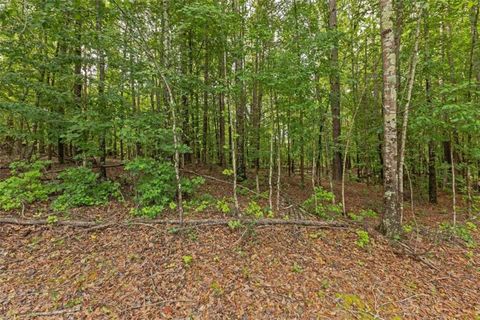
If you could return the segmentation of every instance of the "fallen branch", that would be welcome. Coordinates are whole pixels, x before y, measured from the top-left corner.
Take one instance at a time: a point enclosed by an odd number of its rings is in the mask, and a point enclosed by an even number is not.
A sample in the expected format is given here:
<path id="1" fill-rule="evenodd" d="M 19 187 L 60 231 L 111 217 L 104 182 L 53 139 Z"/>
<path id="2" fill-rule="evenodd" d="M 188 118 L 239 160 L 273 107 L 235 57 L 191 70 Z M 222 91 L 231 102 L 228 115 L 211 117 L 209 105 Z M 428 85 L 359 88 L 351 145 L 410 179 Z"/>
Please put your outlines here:
<path id="1" fill-rule="evenodd" d="M 43 219 L 36 220 L 34 219 L 21 219 L 13 217 L 0 218 L 0 224 L 4 224 L 28 226 L 66 226 L 71 227 L 86 228 L 87 231 L 96 230 L 112 227 L 126 227 L 134 225 L 182 225 L 182 221 L 178 220 L 154 220 L 140 220 L 140 219 L 117 222 L 101 223 L 90 221 L 62 220 L 53 223 Z M 247 224 L 255 226 L 276 225 L 282 225 L 286 226 L 291 225 L 322 228 L 347 228 L 352 227 L 352 224 L 340 221 L 332 222 L 309 220 L 260 219 L 238 219 L 243 224 Z M 189 220 L 183 221 L 183 225 L 192 226 L 217 226 L 228 225 L 231 219 L 200 219 L 198 220 Z"/>
<path id="2" fill-rule="evenodd" d="M 404 248 L 406 254 L 416 260 L 421 262 L 427 266 L 440 272 L 441 270 L 434 265 L 430 260 L 423 256 L 424 255 L 428 253 L 433 247 L 433 246 L 426 251 L 422 253 L 416 253 L 416 251 L 406 244 L 400 241 L 395 242 Z"/>

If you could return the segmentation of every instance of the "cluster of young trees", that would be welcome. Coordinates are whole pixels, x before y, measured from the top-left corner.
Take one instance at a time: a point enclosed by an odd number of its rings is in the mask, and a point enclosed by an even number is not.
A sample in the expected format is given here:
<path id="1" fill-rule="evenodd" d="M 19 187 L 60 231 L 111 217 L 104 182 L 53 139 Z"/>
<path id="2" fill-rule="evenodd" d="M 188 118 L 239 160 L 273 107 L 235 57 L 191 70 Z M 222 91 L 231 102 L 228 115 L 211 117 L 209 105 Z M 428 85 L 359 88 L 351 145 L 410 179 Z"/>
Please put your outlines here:
<path id="1" fill-rule="evenodd" d="M 233 168 L 238 179 L 256 178 L 257 186 L 265 168 L 269 168 L 271 184 L 273 174 L 299 175 L 305 185 L 307 172 L 319 179 L 343 180 L 347 178 L 374 183 L 384 181 L 386 189 L 385 227 L 390 234 L 398 233 L 403 201 L 403 176 L 409 177 L 414 188 L 436 202 L 438 185 L 447 190 L 459 188 L 471 205 L 474 182 L 478 181 L 480 154 L 480 118 L 479 114 L 480 54 L 478 34 L 479 2 L 470 0 L 380 1 L 374 0 L 138 0 L 12 0 L 0 5 L 0 147 L 11 156 L 27 159 L 45 155 L 62 163 L 69 160 L 86 163 L 95 157 L 104 166 L 108 157 L 123 159 L 139 156 L 174 159 L 177 168 L 185 163 L 215 164 Z"/>

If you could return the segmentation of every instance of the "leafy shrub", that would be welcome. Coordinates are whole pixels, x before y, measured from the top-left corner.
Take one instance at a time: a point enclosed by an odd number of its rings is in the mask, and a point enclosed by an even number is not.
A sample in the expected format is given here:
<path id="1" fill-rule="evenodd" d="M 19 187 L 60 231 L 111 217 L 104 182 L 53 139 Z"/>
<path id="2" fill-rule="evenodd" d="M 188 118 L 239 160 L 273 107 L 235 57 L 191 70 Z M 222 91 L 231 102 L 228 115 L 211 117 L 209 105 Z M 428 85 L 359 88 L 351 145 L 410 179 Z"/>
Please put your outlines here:
<path id="1" fill-rule="evenodd" d="M 404 224 L 402 228 L 405 233 L 411 233 L 413 230 L 413 226 L 409 224 Z"/>
<path id="2" fill-rule="evenodd" d="M 137 207 L 134 214 L 139 215 L 154 217 L 163 211 L 166 206 L 174 199 L 176 191 L 175 180 L 175 173 L 174 169 L 169 163 L 156 161 L 152 159 L 137 158 L 126 165 L 125 170 L 132 174 L 135 191 L 135 200 Z"/>
<path id="3" fill-rule="evenodd" d="M 378 216 L 378 215 L 374 210 L 368 209 L 366 210 L 362 210 L 357 214 L 353 213 L 349 213 L 348 216 L 354 221 L 360 222 L 364 220 L 366 218 L 374 218 Z"/>
<path id="4" fill-rule="evenodd" d="M 193 256 L 189 255 L 184 255 L 186 256 L 182 256 L 182 260 L 185 266 L 188 267 L 192 264 L 193 260 Z"/>
<path id="5" fill-rule="evenodd" d="M 192 200 L 184 202 L 184 208 L 186 211 L 185 213 L 195 212 L 198 213 L 202 212 L 206 209 L 211 205 L 211 201 L 206 199 L 192 199 Z M 170 207 L 171 209 L 175 209 L 171 206 Z"/>
<path id="6" fill-rule="evenodd" d="M 57 211 L 64 211 L 74 207 L 99 205 L 107 203 L 111 197 L 120 198 L 119 184 L 111 181 L 99 181 L 99 174 L 94 172 L 89 168 L 81 167 L 67 169 L 60 173 L 58 177 L 61 181 L 56 187 L 56 191 L 61 193 L 54 201 L 52 204 L 52 208 Z"/>
<path id="7" fill-rule="evenodd" d="M 273 216 L 273 212 L 268 208 L 263 208 L 255 201 L 250 201 L 245 211 L 247 215 L 252 216 L 258 219 L 262 218 L 266 216 L 270 218 L 271 217 Z"/>
<path id="8" fill-rule="evenodd" d="M 243 225 L 239 220 L 231 220 L 229 221 L 228 222 L 228 227 L 233 230 L 238 229 L 244 226 Z"/>
<path id="9" fill-rule="evenodd" d="M 15 162 L 10 165 L 11 172 L 11 176 L 5 180 L 0 181 L 0 208 L 4 210 L 10 210 L 19 208 L 23 205 L 37 201 L 47 200 L 49 195 L 53 190 L 51 185 L 43 183 L 41 179 L 43 175 L 42 171 L 49 163 L 45 161 L 38 161 L 31 163 L 21 161 L 19 162 Z"/>
<path id="10" fill-rule="evenodd" d="M 54 224 L 58 222 L 58 217 L 55 215 L 49 215 L 46 220 L 47 220 L 47 223 L 50 224 Z"/>
<path id="11" fill-rule="evenodd" d="M 258 203 L 254 201 L 250 201 L 245 211 L 246 211 L 247 215 L 253 216 L 257 218 L 262 218 L 263 216 L 263 212 L 262 208 Z"/>
<path id="12" fill-rule="evenodd" d="M 363 248 L 367 246 L 370 242 L 370 240 L 368 232 L 363 230 L 359 230 L 355 233 L 357 233 L 358 239 L 357 238 L 356 244 L 361 248 Z"/>
<path id="13" fill-rule="evenodd" d="M 342 212 L 342 208 L 341 204 L 333 204 L 333 200 L 335 199 L 335 195 L 333 193 L 326 190 L 321 187 L 316 187 L 313 195 L 304 202 L 304 206 L 309 210 L 319 216 L 323 218 L 331 218 L 340 215 Z"/>
<path id="14" fill-rule="evenodd" d="M 249 194 L 249 190 L 245 188 L 239 187 L 237 190 L 237 192 L 239 195 L 246 196 Z"/>
<path id="15" fill-rule="evenodd" d="M 182 192 L 188 195 L 195 193 L 199 186 L 203 185 L 205 183 L 205 179 L 202 177 L 197 177 L 190 179 L 185 179 L 187 178 L 182 179 Z M 204 200 L 207 201 L 207 200 L 208 199 Z"/>
<path id="16" fill-rule="evenodd" d="M 141 158 L 137 158 L 126 165 L 125 170 L 132 174 L 135 191 L 135 201 L 137 206 L 133 214 L 142 216 L 155 217 L 163 211 L 175 199 L 177 190 L 174 166 L 167 162 L 157 161 L 153 159 Z M 197 178 L 191 179 L 183 178 L 181 182 L 182 184 L 182 191 L 185 196 L 193 194 L 196 190 L 205 180 L 202 178 Z"/>
<path id="17" fill-rule="evenodd" d="M 470 222 L 466 222 L 465 224 L 461 224 L 453 225 L 449 223 L 444 223 L 440 224 L 440 229 L 448 234 L 459 238 L 464 241 L 467 247 L 472 248 L 476 247 L 476 242 L 474 238 L 472 233 L 476 231 L 478 227 L 474 223 Z"/>
<path id="18" fill-rule="evenodd" d="M 215 204 L 216 209 L 220 211 L 225 214 L 231 212 L 231 209 L 229 204 L 225 198 L 222 199 L 218 200 L 217 199 L 216 206 Z"/>
<path id="19" fill-rule="evenodd" d="M 232 176 L 234 173 L 235 172 L 231 169 L 227 168 L 223 170 L 222 173 L 224 175 L 228 176 Z"/>

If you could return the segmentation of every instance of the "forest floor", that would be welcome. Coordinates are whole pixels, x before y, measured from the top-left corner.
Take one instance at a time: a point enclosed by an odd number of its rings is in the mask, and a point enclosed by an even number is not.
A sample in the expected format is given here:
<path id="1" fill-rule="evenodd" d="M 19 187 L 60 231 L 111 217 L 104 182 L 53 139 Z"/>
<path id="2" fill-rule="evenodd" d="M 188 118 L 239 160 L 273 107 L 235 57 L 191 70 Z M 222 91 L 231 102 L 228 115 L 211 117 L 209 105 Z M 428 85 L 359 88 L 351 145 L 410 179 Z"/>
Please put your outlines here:
<path id="1" fill-rule="evenodd" d="M 478 247 L 468 248 L 458 239 L 451 238 L 433 239 L 440 223 L 451 220 L 450 197 L 442 193 L 439 205 L 431 206 L 423 199 L 415 199 L 416 220 L 424 232 L 412 232 L 404 241 L 413 252 L 406 251 L 399 243 L 388 241 L 375 230 L 380 218 L 372 218 L 344 229 L 324 229 L 296 226 L 260 226 L 233 230 L 225 226 L 205 226 L 187 229 L 179 233 L 173 233 L 170 225 L 124 225 L 98 230 L 93 230 L 60 226 L 38 226 L 0 225 L 0 319 L 44 318 L 49 319 L 480 319 L 480 251 Z M 104 206 L 73 209 L 65 219 L 96 221 L 124 221 L 130 218 L 131 201 L 121 202 L 114 201 Z M 382 212 L 382 187 L 353 182 L 346 185 L 347 208 L 351 210 L 370 209 Z M 282 191 L 299 204 L 311 193 L 310 187 L 301 188 L 298 178 L 286 178 Z M 231 185 L 208 179 L 199 191 L 219 198 L 231 195 Z M 45 218 L 48 214 L 47 204 L 26 207 L 22 218 Z M 225 218 L 214 208 L 207 208 L 203 211 L 187 215 L 186 219 Z M 362 248 L 357 243 L 359 228 L 368 230 L 370 243 Z M 199 173 L 224 179 L 218 169 L 194 168 Z M 110 168 L 109 175 L 115 177 L 121 175 L 121 168 Z M 2 212 L 0 217 L 21 215 L 17 212 Z M 250 199 L 243 195 L 239 198 L 243 207 Z M 411 220 L 412 216 L 406 201 L 406 219 Z M 480 241 L 479 231 L 474 231 L 475 240 Z M 173 213 L 166 213 L 166 218 L 177 218 Z"/>

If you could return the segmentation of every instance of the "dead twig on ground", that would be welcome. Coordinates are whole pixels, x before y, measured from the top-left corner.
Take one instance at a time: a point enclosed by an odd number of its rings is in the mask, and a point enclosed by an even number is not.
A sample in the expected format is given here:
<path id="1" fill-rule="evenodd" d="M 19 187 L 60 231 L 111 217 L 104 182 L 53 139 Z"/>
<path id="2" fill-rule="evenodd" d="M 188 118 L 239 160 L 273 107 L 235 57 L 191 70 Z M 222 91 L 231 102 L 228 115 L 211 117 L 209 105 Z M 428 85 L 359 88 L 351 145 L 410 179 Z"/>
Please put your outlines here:
<path id="1" fill-rule="evenodd" d="M 53 223 L 45 219 L 21 219 L 13 217 L 0 218 L 0 224 L 4 224 L 28 226 L 63 226 L 85 228 L 85 231 L 93 231 L 113 227 L 125 227 L 139 225 L 179 225 L 200 226 L 221 226 L 228 225 L 231 219 L 204 219 L 183 221 L 179 220 L 130 220 L 118 222 L 114 222 L 100 223 L 92 221 L 62 220 Z M 333 229 L 337 228 L 344 229 L 353 227 L 353 224 L 341 221 L 336 221 L 330 222 L 326 221 L 306 220 L 261 219 L 258 220 L 252 219 L 240 219 L 239 221 L 244 224 L 250 224 L 253 226 L 276 225 L 291 226 L 300 226 Z"/>
<path id="2" fill-rule="evenodd" d="M 433 249 L 433 246 L 426 251 L 422 253 L 416 253 L 415 250 L 406 244 L 400 241 L 395 242 L 404 248 L 406 254 L 411 257 L 418 261 L 419 261 L 431 268 L 436 270 L 437 271 L 441 272 L 441 270 L 434 265 L 431 261 L 424 256 L 426 254 L 432 249 Z"/>

